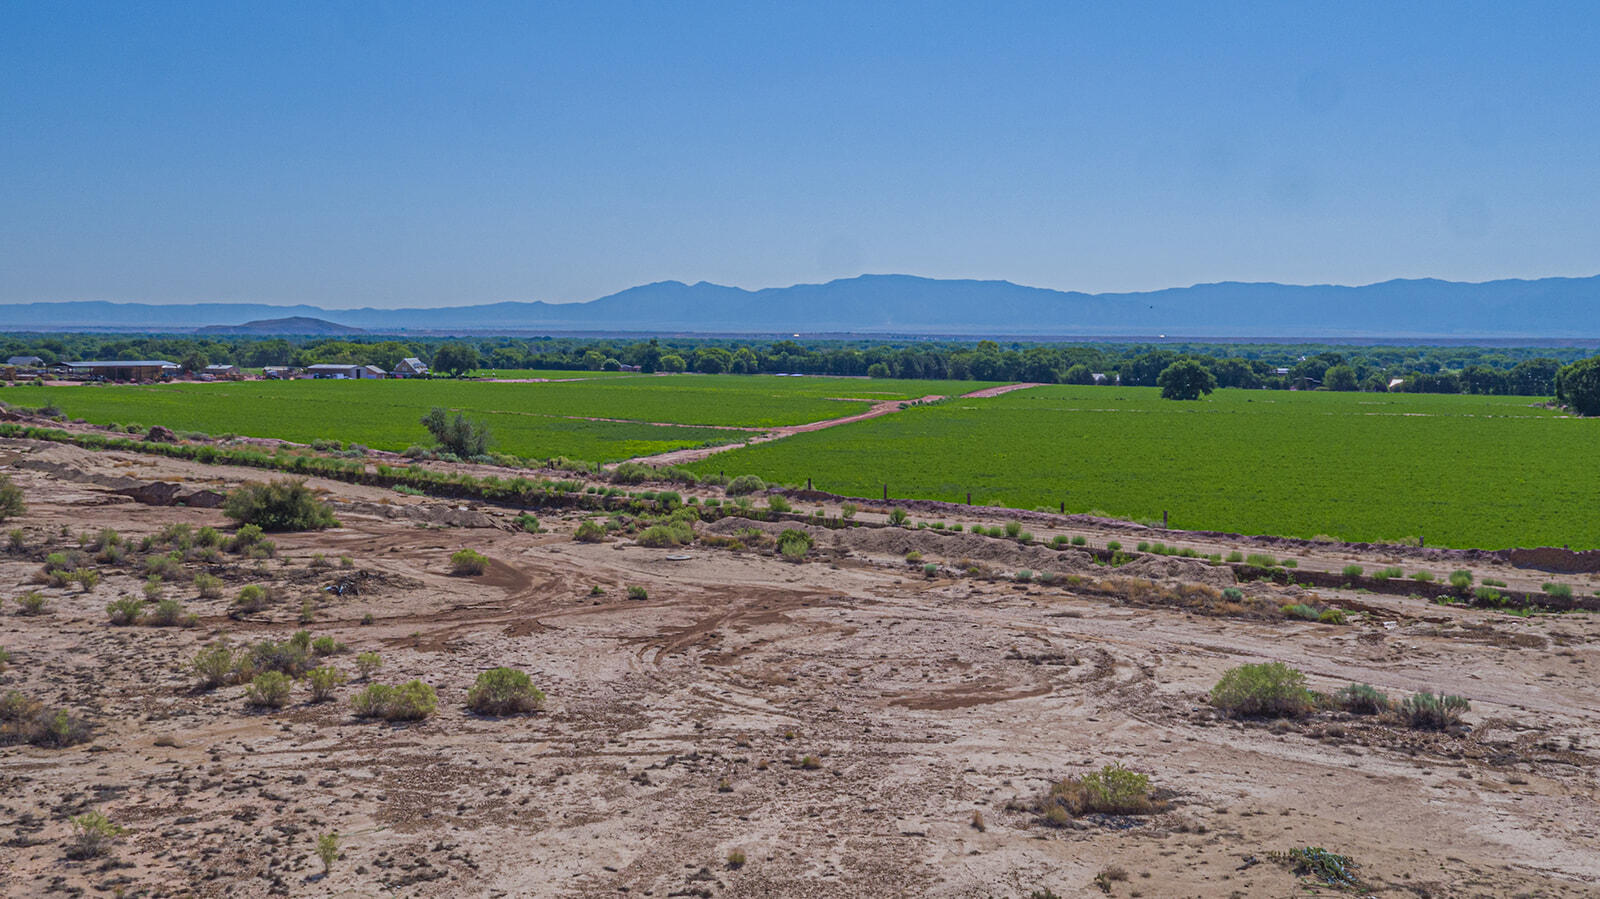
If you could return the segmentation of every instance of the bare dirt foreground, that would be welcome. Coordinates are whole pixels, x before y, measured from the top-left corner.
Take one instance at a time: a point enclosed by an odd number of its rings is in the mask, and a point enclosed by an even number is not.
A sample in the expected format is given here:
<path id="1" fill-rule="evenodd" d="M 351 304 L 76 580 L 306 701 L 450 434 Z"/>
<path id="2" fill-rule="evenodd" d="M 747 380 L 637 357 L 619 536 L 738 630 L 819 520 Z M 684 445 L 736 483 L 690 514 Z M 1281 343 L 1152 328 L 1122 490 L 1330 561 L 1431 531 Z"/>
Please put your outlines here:
<path id="1" fill-rule="evenodd" d="M 78 548 L 77 534 L 113 527 L 133 544 L 173 523 L 224 528 L 219 510 L 142 505 L 87 476 L 124 475 L 222 491 L 260 472 L 6 440 L 0 465 L 27 494 L 21 549 L 0 549 L 0 598 L 37 588 L 50 598 L 41 616 L 0 608 L 0 645 L 13 656 L 0 686 L 88 720 L 93 737 L 68 747 L 0 746 L 0 890 L 4 895 L 339 896 L 1285 896 L 1335 892 L 1268 855 L 1314 845 L 1354 858 L 1366 894 L 1404 896 L 1571 896 L 1600 894 L 1598 619 L 1586 614 L 1517 617 L 1390 596 L 1324 594 L 1353 613 L 1347 626 L 1252 618 L 1212 609 L 1135 601 L 1089 579 L 1053 585 L 954 575 L 963 566 L 1003 568 L 1019 549 L 1005 540 L 962 535 L 961 557 L 923 532 L 817 531 L 816 550 L 798 565 L 753 548 L 647 549 L 624 539 L 587 545 L 570 539 L 577 519 L 545 518 L 543 535 L 511 530 L 511 510 L 444 508 L 435 500 L 313 479 L 339 507 L 340 529 L 278 536 L 275 559 L 191 561 L 163 589 L 200 617 L 196 627 L 110 626 L 106 603 L 144 589 L 143 555 L 104 565 L 93 589 L 35 585 L 46 552 Z M 1205 694 L 1227 668 L 1268 658 L 1295 665 L 1322 691 L 1364 680 L 1399 696 L 1427 688 L 1471 699 L 1466 728 L 1440 734 L 1333 712 L 1298 721 L 1229 721 L 1209 708 Z M 348 645 L 327 660 L 352 676 L 330 702 L 313 704 L 303 682 L 282 711 L 252 711 L 240 685 L 202 691 L 187 664 L 207 642 L 284 639 L 300 628 Z M 1113 762 L 1147 773 L 1171 808 L 1149 817 L 1086 816 L 1048 827 L 1032 807 L 1051 782 Z M 437 715 L 398 725 L 352 716 L 356 652 L 381 652 L 383 683 L 421 678 L 439 689 Z M 542 714 L 502 719 L 470 714 L 462 701 L 477 672 L 502 664 L 525 670 L 550 696 Z M 69 817 L 97 809 L 129 831 L 100 859 L 68 859 Z M 264 611 L 230 619 L 230 600 L 247 583 L 274 586 L 278 596 Z M 450 577 L 448 555 L 469 546 L 493 560 L 483 577 Z M 1195 570 L 1174 562 L 1140 572 L 1171 589 Z M 188 582 L 202 570 L 224 580 L 223 597 L 201 600 Z M 342 853 L 324 877 L 315 840 L 338 831 Z M 930 578 L 901 555 L 920 539 L 940 572 Z M 1245 593 L 1287 602 L 1300 588 L 1250 583 Z M 774 527 L 726 520 L 700 528 L 707 536 Z M 359 589 L 338 597 L 321 588 L 343 581 Z"/>

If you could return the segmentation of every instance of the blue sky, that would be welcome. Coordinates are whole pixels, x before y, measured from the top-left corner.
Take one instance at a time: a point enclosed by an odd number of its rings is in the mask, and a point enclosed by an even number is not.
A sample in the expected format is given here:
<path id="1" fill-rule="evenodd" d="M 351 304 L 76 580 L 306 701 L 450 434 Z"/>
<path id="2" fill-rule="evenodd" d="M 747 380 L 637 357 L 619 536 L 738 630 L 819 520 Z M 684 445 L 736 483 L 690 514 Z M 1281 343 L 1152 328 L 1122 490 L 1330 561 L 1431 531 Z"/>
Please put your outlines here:
<path id="1" fill-rule="evenodd" d="M 0 3 L 0 302 L 83 299 L 171 302 L 234 300 L 343 306 L 585 300 L 644 282 L 672 279 L 762 287 L 880 272 L 1009 280 L 1060 289 L 1139 290 L 1219 280 L 1362 283 L 1403 276 L 1474 280 L 1600 273 L 1600 18 L 1588 4 L 1008 3 L 72 3 Z"/>

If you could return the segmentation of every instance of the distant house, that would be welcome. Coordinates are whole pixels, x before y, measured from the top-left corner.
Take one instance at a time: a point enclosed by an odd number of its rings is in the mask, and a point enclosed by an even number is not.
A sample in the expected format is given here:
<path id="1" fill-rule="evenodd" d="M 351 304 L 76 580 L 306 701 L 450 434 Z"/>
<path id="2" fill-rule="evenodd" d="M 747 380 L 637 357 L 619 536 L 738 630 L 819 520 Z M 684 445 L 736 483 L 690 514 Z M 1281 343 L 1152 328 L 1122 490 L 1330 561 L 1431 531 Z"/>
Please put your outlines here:
<path id="1" fill-rule="evenodd" d="M 213 376 L 213 378 L 234 380 L 242 377 L 239 367 L 231 364 L 211 364 L 202 369 L 201 374 Z"/>
<path id="2" fill-rule="evenodd" d="M 181 366 L 166 360 L 102 361 L 69 362 L 62 366 L 70 376 L 84 379 L 126 381 L 149 381 L 170 379 L 179 372 Z"/>
<path id="3" fill-rule="evenodd" d="M 1108 376 L 1104 373 L 1097 372 L 1091 373 L 1091 377 L 1094 384 L 1104 384 L 1108 382 Z"/>
<path id="4" fill-rule="evenodd" d="M 314 379 L 368 379 L 382 375 L 375 376 L 368 371 L 369 367 L 352 364 L 324 364 L 310 365 L 303 370 L 305 374 Z"/>
<path id="5" fill-rule="evenodd" d="M 392 376 L 396 378 L 405 378 L 428 377 L 430 373 L 428 366 L 419 359 L 414 357 L 408 357 L 401 360 L 392 371 Z"/>
<path id="6" fill-rule="evenodd" d="M 618 370 L 622 372 L 641 372 L 643 368 L 639 365 L 621 364 Z"/>
<path id="7" fill-rule="evenodd" d="M 388 373 L 376 366 L 372 365 L 367 365 L 362 367 L 364 371 L 363 377 L 375 379 L 382 379 L 388 377 Z"/>
<path id="8" fill-rule="evenodd" d="M 298 370 L 289 366 L 267 366 L 263 368 L 263 376 L 265 379 L 280 380 L 285 380 L 292 379 Z"/>
<path id="9" fill-rule="evenodd" d="M 1285 367 L 1280 367 L 1273 369 L 1276 376 L 1285 376 L 1289 375 L 1291 370 Z"/>
<path id="10" fill-rule="evenodd" d="M 1392 378 L 1388 384 L 1387 390 L 1392 391 L 1403 386 L 1406 382 L 1404 378 L 1395 377 L 1397 378 Z"/>
<path id="11" fill-rule="evenodd" d="M 10 367 L 14 367 L 20 369 L 41 369 L 44 365 L 44 361 L 41 357 L 35 356 L 12 356 L 7 359 L 5 364 Z"/>

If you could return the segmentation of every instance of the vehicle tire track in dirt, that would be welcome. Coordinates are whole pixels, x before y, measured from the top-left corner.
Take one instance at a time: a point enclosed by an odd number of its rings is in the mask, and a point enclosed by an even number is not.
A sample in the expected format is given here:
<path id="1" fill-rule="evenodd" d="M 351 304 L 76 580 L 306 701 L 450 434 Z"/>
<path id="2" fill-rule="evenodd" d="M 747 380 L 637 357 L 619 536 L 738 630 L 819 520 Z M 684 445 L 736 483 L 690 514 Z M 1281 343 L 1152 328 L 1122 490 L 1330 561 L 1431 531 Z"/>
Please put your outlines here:
<path id="1" fill-rule="evenodd" d="M 941 395 L 928 395 L 917 399 L 878 401 L 869 410 L 854 415 L 790 426 L 762 429 L 762 435 L 742 443 L 725 444 L 708 447 L 694 447 L 634 458 L 628 461 L 660 465 L 679 465 L 703 459 L 716 454 L 745 446 L 774 441 L 802 433 L 811 432 L 892 414 L 908 404 L 936 402 L 948 398 Z M 995 397 L 1012 391 L 1041 386 L 1038 382 L 1020 382 L 989 388 L 960 395 L 960 399 Z M 853 398 L 833 398 L 847 400 Z"/>

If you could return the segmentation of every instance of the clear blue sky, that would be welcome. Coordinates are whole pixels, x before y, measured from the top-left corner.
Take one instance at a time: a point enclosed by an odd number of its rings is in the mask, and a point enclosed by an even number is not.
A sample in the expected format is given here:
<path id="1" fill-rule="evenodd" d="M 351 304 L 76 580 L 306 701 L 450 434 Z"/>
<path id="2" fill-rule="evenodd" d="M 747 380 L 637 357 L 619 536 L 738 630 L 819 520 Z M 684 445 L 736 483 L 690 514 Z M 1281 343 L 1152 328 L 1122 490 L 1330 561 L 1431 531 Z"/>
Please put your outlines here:
<path id="1" fill-rule="evenodd" d="M 72 299 L 306 302 L 334 306 L 585 300 L 643 282 L 672 279 L 762 287 L 880 272 L 1007 280 L 1062 289 L 1135 290 L 1220 280 L 1362 283 L 1402 276 L 1472 280 L 1600 273 L 1600 15 L 1587 3 L 727 3 L 61 3 L 0 3 L 0 302 Z"/>

